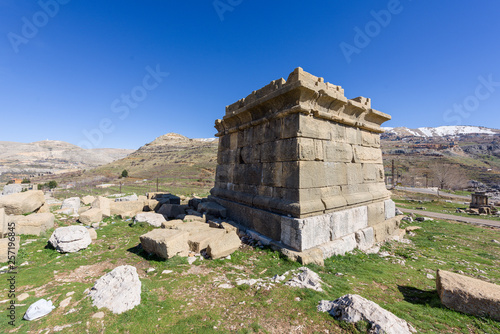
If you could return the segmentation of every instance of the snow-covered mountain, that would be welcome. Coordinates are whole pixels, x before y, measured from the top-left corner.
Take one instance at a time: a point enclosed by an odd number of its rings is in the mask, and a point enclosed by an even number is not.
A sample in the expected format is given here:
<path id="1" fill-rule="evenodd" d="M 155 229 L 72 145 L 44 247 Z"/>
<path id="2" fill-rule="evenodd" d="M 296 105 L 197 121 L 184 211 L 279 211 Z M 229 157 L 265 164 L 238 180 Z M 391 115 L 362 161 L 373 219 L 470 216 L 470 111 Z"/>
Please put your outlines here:
<path id="1" fill-rule="evenodd" d="M 475 126 L 441 126 L 436 128 L 428 127 L 423 127 L 415 129 L 411 129 L 404 127 L 397 127 L 393 128 L 389 127 L 383 127 L 387 134 L 394 134 L 400 136 L 407 136 L 430 137 L 437 137 L 458 135 L 471 134 L 484 134 L 488 135 L 500 134 L 500 130 L 483 127 Z"/>

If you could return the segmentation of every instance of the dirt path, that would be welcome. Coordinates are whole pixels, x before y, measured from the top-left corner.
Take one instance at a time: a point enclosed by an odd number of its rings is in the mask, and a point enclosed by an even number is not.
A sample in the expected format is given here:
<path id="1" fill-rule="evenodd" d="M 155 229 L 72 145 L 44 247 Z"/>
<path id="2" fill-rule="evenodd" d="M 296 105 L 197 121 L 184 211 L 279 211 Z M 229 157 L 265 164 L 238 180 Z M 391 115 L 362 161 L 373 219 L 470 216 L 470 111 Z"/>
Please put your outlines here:
<path id="1" fill-rule="evenodd" d="M 411 213 L 423 215 L 432 218 L 451 220 L 478 225 L 480 225 L 500 228 L 500 221 L 495 221 L 476 218 L 470 217 L 464 217 L 446 214 L 432 212 L 428 211 L 420 210 L 416 210 L 403 208 L 399 208 L 402 212 L 407 213 Z"/>

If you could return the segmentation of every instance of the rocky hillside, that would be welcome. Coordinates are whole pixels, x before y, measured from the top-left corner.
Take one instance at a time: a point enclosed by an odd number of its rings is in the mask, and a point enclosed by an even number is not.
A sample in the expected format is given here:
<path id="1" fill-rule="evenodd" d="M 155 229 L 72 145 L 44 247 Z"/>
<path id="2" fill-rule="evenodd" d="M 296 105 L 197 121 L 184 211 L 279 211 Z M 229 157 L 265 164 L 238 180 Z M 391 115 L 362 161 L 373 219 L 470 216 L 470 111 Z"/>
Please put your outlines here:
<path id="1" fill-rule="evenodd" d="M 86 169 L 92 168 L 109 163 L 115 160 L 120 159 L 133 152 L 133 150 L 119 149 L 104 149 L 86 150 L 72 144 L 60 141 L 46 140 L 32 143 L 0 142 L 0 170 L 2 182 L 5 178 L 18 177 L 29 177 L 29 175 L 44 173 L 57 173 L 71 170 Z"/>
<path id="2" fill-rule="evenodd" d="M 95 169 L 92 174 L 111 176 L 119 174 L 122 170 L 126 169 L 131 177 L 148 179 L 155 178 L 172 178 L 200 180 L 208 179 L 213 181 L 217 159 L 217 148 L 218 142 L 215 138 L 205 139 L 191 139 L 181 135 L 173 133 L 169 133 L 157 138 L 126 157 Z"/>

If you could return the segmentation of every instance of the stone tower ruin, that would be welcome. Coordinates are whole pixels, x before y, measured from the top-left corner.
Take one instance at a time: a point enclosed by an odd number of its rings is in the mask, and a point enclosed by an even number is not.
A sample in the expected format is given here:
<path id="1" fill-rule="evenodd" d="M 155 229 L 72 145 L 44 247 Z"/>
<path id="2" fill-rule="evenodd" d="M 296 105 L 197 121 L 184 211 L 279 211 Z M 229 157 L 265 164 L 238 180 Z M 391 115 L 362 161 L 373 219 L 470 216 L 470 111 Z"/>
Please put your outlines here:
<path id="1" fill-rule="evenodd" d="M 225 207 L 229 218 L 285 247 L 301 252 L 315 248 L 321 250 L 324 258 L 349 251 L 355 248 L 367 249 L 373 246 L 374 242 L 384 240 L 398 228 L 399 223 L 395 217 L 395 207 L 385 186 L 383 165 L 379 134 L 383 132 L 380 125 L 390 119 L 388 115 L 373 109 L 369 98 L 361 97 L 347 99 L 342 88 L 297 68 L 291 73 L 286 81 L 282 78 L 275 81 L 227 107 L 224 118 L 215 122 L 219 137 L 218 160 L 215 185 L 211 192 L 211 198 Z"/>

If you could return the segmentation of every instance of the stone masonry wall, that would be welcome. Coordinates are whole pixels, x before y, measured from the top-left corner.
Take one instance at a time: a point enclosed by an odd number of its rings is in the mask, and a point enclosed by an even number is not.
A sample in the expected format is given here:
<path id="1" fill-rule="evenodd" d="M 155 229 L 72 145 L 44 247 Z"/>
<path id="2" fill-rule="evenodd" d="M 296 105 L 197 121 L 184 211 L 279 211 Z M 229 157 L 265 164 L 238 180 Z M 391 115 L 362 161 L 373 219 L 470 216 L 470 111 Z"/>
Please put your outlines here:
<path id="1" fill-rule="evenodd" d="M 362 97 L 348 100 L 340 86 L 335 86 L 298 68 L 290 74 L 287 80 L 279 79 L 241 100 L 227 107 L 224 119 L 215 121 L 219 139 L 218 163 L 215 186 L 212 190 L 213 198 L 227 207 L 230 216 L 260 233 L 279 241 L 282 236 L 282 217 L 302 219 L 322 215 L 365 205 L 367 220 L 366 226 L 372 226 L 386 219 L 384 203 L 390 196 L 385 187 L 382 155 L 380 143 L 381 124 L 391 117 L 372 108 L 370 99 Z"/>

